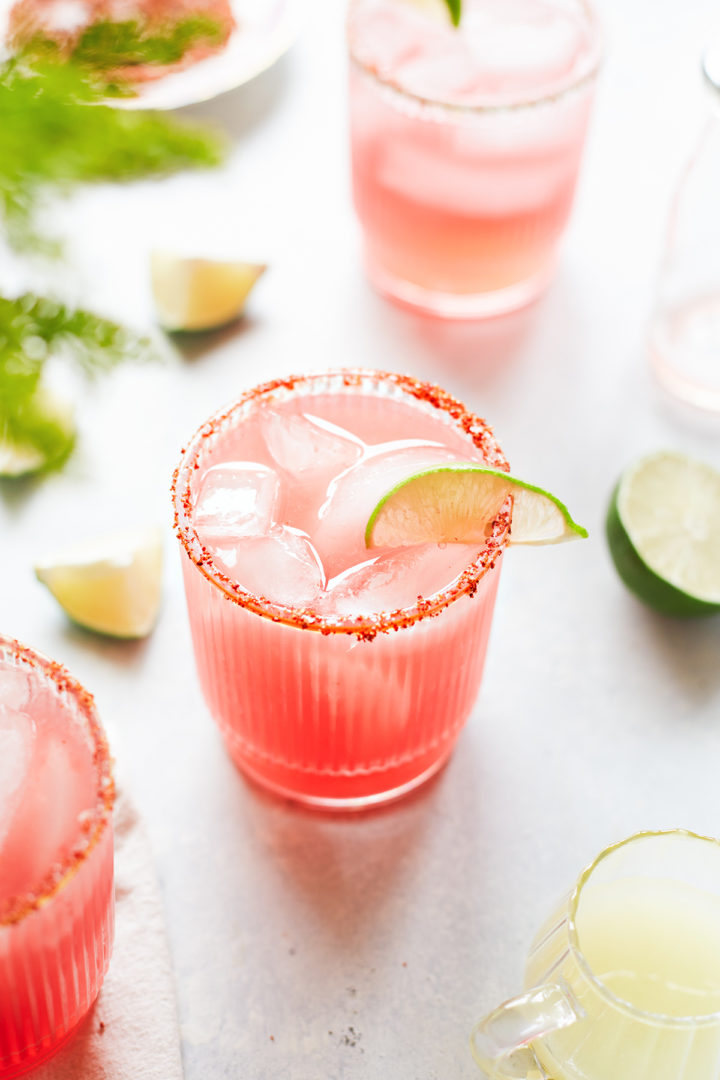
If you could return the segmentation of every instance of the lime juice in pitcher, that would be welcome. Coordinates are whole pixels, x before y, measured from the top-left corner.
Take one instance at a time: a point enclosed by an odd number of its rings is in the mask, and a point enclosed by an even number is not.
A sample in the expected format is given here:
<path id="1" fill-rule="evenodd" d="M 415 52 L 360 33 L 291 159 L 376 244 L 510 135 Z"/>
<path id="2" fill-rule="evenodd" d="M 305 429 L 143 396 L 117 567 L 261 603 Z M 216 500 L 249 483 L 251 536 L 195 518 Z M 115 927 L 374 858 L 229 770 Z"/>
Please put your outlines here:
<path id="1" fill-rule="evenodd" d="M 475 1059 L 493 1080 L 530 1077 L 543 1080 L 720 1080 L 720 842 L 678 830 L 664 833 L 642 833 L 605 850 L 581 876 L 568 902 L 548 920 L 535 939 L 526 967 L 526 993 L 506 1003 L 476 1026 L 472 1043 Z"/>

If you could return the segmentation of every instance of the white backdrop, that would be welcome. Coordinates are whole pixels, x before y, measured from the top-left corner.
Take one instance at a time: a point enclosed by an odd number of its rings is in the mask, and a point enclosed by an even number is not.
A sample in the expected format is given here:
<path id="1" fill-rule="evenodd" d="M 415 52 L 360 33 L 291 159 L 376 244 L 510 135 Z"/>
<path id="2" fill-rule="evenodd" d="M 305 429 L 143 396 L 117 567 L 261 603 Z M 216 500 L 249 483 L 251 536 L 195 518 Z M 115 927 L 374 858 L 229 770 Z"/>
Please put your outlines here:
<path id="1" fill-rule="evenodd" d="M 579 195 L 555 283 L 540 305 L 519 318 L 483 326 L 434 324 L 392 307 L 371 293 L 362 276 L 358 233 L 349 201 L 342 12 L 339 0 L 310 0 L 299 43 L 279 65 L 247 87 L 187 113 L 217 118 L 231 134 L 234 148 L 225 169 L 156 183 L 83 192 L 51 218 L 70 238 L 65 265 L 48 272 L 66 295 L 141 326 L 151 324 L 147 253 L 158 245 L 270 262 L 241 326 L 179 348 L 164 364 L 122 371 L 82 393 L 80 447 L 63 474 L 1 496 L 0 627 L 62 661 L 96 694 L 122 776 L 146 817 L 157 855 L 177 976 L 187 1080 L 388 1080 L 468 1080 L 477 1074 L 466 1041 L 476 1016 L 520 988 L 525 951 L 540 919 L 600 847 L 639 828 L 677 825 L 718 833 L 717 762 L 720 758 L 720 622 L 676 623 L 647 612 L 621 587 L 609 560 L 602 532 L 606 502 L 621 467 L 644 450 L 677 446 L 720 465 L 720 426 L 675 408 L 658 394 L 647 371 L 644 341 L 670 193 L 704 118 L 698 59 L 714 18 L 714 0 L 604 0 L 607 52 Z M 341 364 L 387 367 L 438 381 L 491 420 L 515 471 L 559 493 L 591 532 L 591 540 L 555 550 L 511 551 L 506 560 L 482 694 L 449 767 L 425 791 L 385 811 L 345 818 L 300 812 L 244 783 L 227 759 L 197 689 L 170 516 L 169 477 L 183 441 L 214 408 L 265 377 Z M 168 529 L 166 595 L 160 623 L 150 639 L 139 644 L 110 643 L 71 627 L 31 573 L 32 558 L 57 542 L 143 520 L 158 520 Z M 31 282 L 30 271 L 5 258 L 0 266 L 0 286 L 18 288 Z"/>

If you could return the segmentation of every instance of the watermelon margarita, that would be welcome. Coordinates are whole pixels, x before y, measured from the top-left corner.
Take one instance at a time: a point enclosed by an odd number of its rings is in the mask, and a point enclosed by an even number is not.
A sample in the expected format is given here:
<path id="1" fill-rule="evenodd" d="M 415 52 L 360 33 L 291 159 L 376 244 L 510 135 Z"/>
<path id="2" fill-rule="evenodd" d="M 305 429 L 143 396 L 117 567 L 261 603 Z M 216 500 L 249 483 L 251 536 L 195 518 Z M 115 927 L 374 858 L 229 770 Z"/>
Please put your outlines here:
<path id="1" fill-rule="evenodd" d="M 0 637 L 0 1079 L 7 1080 L 22 1075 L 55 1052 L 79 1024 L 95 1000 L 109 963 L 114 927 L 113 888 L 112 783 L 109 754 L 91 696 L 58 665 L 14 641 Z"/>
<path id="2" fill-rule="evenodd" d="M 368 273 L 380 291 L 425 310 L 453 318 L 493 315 L 522 306 L 535 298 L 549 281 L 558 241 L 570 212 L 589 115 L 598 60 L 598 29 L 585 0 L 464 0 L 460 29 L 451 27 L 441 0 L 351 0 L 349 17 L 351 138 L 354 200 L 363 229 Z"/>
<path id="3" fill-rule="evenodd" d="M 251 391 L 200 429 L 185 452 L 174 479 L 174 501 L 196 660 L 205 698 L 235 761 L 244 771 L 278 792 L 318 806 L 362 806 L 401 795 L 437 770 L 447 758 L 476 698 L 483 667 L 503 549 L 508 537 L 511 505 L 504 506 L 481 545 L 425 544 L 393 549 L 365 549 L 364 530 L 375 503 L 398 481 L 427 466 L 448 461 L 475 461 L 508 468 L 488 426 L 439 389 L 404 377 L 373 372 L 339 371 L 272 382 Z"/>

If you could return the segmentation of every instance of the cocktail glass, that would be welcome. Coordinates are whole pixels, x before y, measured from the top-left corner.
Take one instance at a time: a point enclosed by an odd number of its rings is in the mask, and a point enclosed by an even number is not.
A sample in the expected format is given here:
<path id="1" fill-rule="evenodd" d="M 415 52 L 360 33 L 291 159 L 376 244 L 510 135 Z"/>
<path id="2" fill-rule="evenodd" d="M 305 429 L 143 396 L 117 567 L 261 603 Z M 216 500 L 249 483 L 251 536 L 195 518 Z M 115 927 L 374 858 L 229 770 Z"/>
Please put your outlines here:
<path id="1" fill-rule="evenodd" d="M 244 772 L 278 793 L 318 807 L 358 808 L 397 797 L 420 784 L 445 763 L 476 698 L 481 680 L 503 550 L 509 536 L 510 500 L 493 523 L 482 546 L 451 545 L 384 551 L 368 570 L 373 553 L 364 548 L 364 528 L 375 501 L 401 477 L 442 460 L 472 460 L 508 467 L 487 425 L 438 388 L 399 375 L 347 370 L 273 381 L 243 394 L 236 404 L 211 418 L 192 438 L 174 475 L 173 495 L 195 657 L 205 699 L 235 762 Z M 276 562 L 277 550 L 268 548 L 266 570 L 255 575 L 253 588 L 244 587 L 264 539 L 240 538 L 237 543 L 200 535 L 195 517 L 207 470 L 224 462 L 244 466 L 250 460 L 256 473 L 272 463 L 279 476 L 287 524 L 302 527 L 315 545 L 308 559 L 298 549 L 306 534 L 286 536 L 298 573 Z M 353 581 L 374 590 L 370 610 L 354 611 Z M 324 474 L 322 460 L 305 462 L 304 438 L 315 438 L 330 465 Z M 369 475 L 357 472 L 368 454 L 375 454 Z M 378 456 L 377 449 L 399 438 L 401 446 Z M 322 584 L 317 577 L 318 551 L 323 563 Z M 268 438 L 283 467 L 268 451 Z M 274 544 L 283 539 L 273 524 Z"/>
<path id="2" fill-rule="evenodd" d="M 10 638 L 0 637 L 0 1079 L 19 1077 L 55 1053 L 73 1033 L 95 1001 L 109 963 L 114 931 L 112 806 L 114 793 L 109 753 L 92 698 L 63 667 Z"/>
<path id="3" fill-rule="evenodd" d="M 423 311 L 446 317 L 473 318 L 502 314 L 530 303 L 543 291 L 552 276 L 558 243 L 571 209 L 590 112 L 600 51 L 598 22 L 585 0 L 464 0 L 461 25 L 457 31 L 443 15 L 443 0 L 350 0 L 349 15 L 351 155 L 354 202 L 363 231 L 367 272 L 380 292 Z"/>
<path id="4" fill-rule="evenodd" d="M 682 830 L 639 833 L 604 850 L 580 876 L 568 899 L 549 917 L 536 936 L 527 961 L 524 994 L 505 1003 L 477 1025 L 472 1036 L 473 1055 L 491 1080 L 715 1080 L 720 1072 L 720 841 Z"/>

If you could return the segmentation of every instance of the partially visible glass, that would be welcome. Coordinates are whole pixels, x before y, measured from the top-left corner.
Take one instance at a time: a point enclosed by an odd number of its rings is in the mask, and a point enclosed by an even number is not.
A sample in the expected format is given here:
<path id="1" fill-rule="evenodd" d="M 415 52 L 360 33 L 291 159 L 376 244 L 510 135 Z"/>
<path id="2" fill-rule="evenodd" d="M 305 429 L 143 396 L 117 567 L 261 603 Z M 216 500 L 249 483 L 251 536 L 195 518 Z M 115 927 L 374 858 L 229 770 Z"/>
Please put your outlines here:
<path id="1" fill-rule="evenodd" d="M 91 695 L 58 664 L 11 639 L 0 637 L 0 1079 L 18 1078 L 55 1053 L 75 1031 L 97 997 L 109 963 L 114 927 L 112 807 L 114 796 L 110 756 Z"/>
<path id="2" fill-rule="evenodd" d="M 673 201 L 649 336 L 651 360 L 657 378 L 665 389 L 681 401 L 709 411 L 720 412 L 720 164 L 720 45 L 706 52 L 702 68 L 710 99 L 709 114 L 699 142 L 685 169 Z"/>
<path id="3" fill-rule="evenodd" d="M 497 315 L 527 305 L 543 291 L 553 274 L 557 246 L 571 210 L 588 123 L 600 53 L 600 33 L 595 14 L 584 0 L 465 0 L 460 30 L 451 27 L 441 0 L 351 0 L 349 14 L 351 148 L 354 201 L 364 233 L 366 265 L 371 282 L 384 294 L 422 310 L 445 317 L 480 317 Z"/>
<path id="4" fill-rule="evenodd" d="M 682 830 L 639 833 L 604 850 L 580 876 L 570 896 L 548 917 L 531 946 L 525 973 L 526 992 L 504 1004 L 475 1025 L 471 1045 L 476 1062 L 494 1080 L 717 1080 L 720 1063 L 720 841 Z"/>

